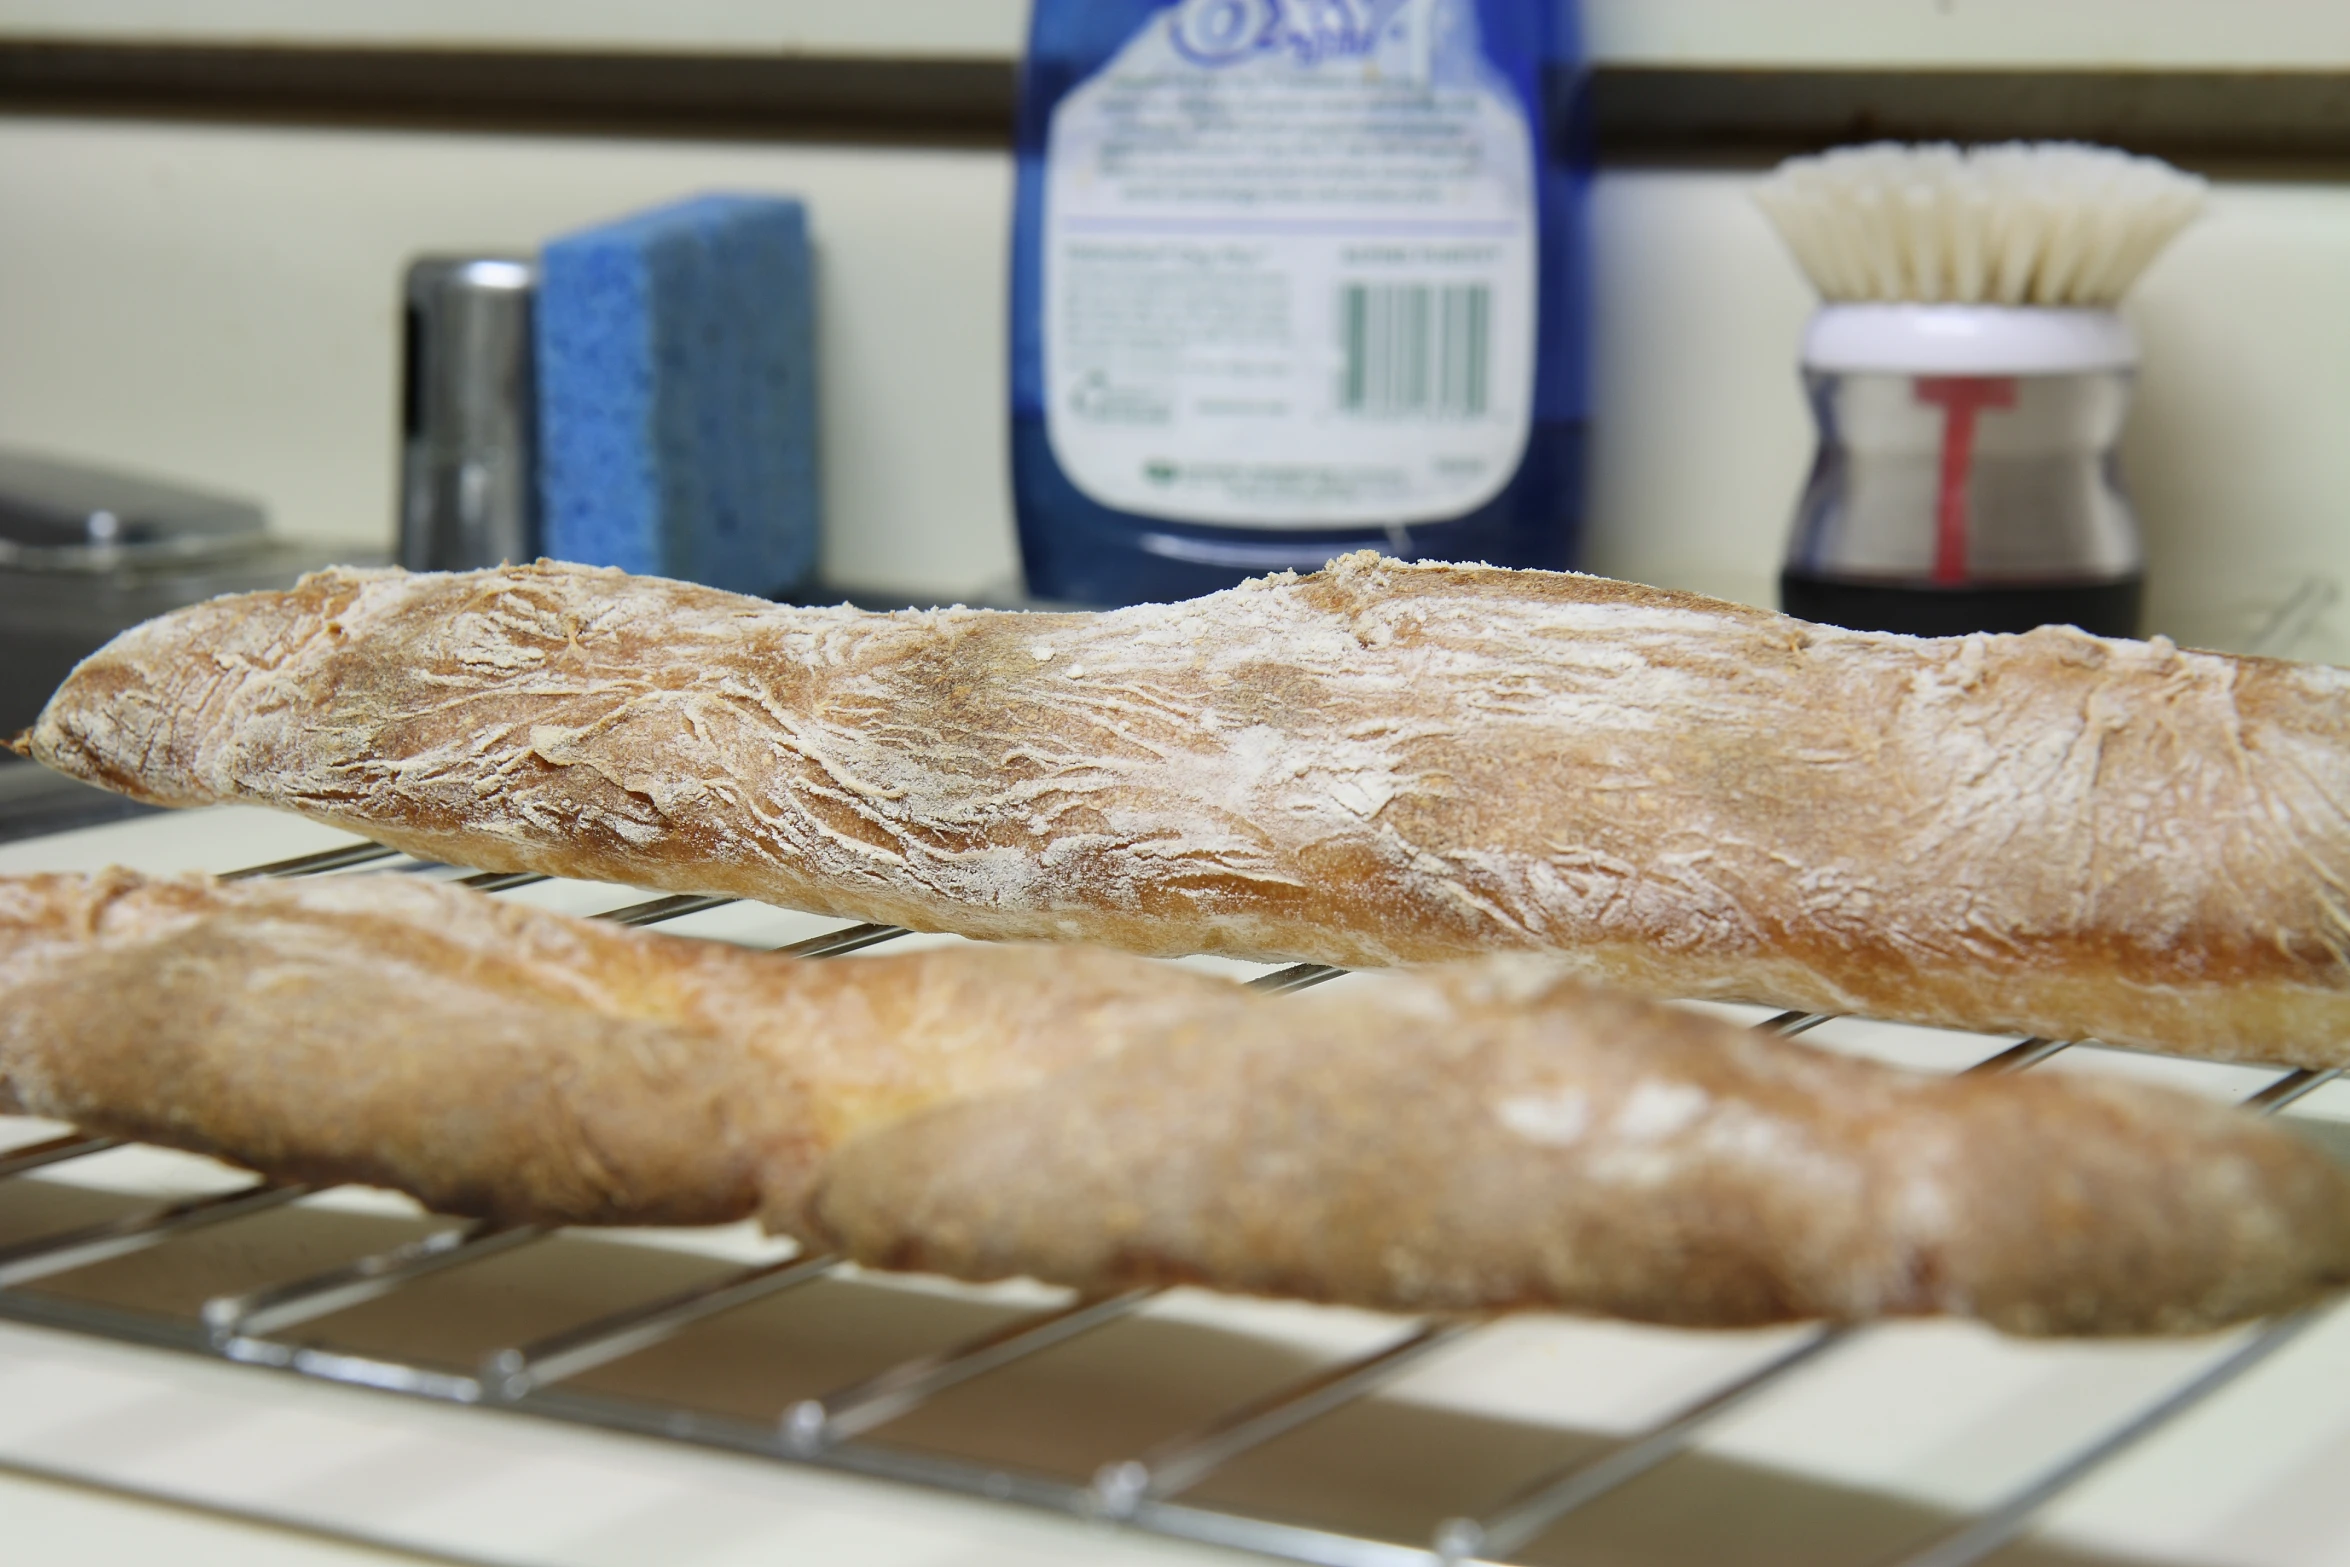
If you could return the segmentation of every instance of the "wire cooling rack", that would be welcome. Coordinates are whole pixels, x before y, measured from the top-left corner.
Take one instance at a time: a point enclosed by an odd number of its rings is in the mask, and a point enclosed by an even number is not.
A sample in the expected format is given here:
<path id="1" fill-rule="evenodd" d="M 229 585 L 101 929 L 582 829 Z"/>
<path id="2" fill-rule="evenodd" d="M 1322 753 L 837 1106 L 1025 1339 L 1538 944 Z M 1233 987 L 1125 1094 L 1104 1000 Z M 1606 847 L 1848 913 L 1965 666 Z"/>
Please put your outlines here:
<path id="1" fill-rule="evenodd" d="M 577 1380 L 753 1305 L 839 1275 L 837 1258 L 799 1255 L 724 1270 L 679 1290 L 483 1354 L 470 1369 L 305 1339 L 305 1326 L 550 1239 L 535 1227 L 478 1222 L 442 1229 L 319 1271 L 205 1299 L 194 1314 L 171 1315 L 45 1290 L 41 1283 L 319 1196 L 300 1185 L 264 1183 L 174 1200 L 0 1246 L 0 1318 L 448 1404 L 500 1407 L 557 1420 L 982 1497 L 1168 1536 L 1332 1567 L 1372 1567 L 1510 1561 L 1564 1521 L 1687 1452 L 1743 1408 L 1819 1370 L 1869 1330 L 1819 1326 L 1626 1435 L 1565 1457 L 1478 1514 L 1447 1517 L 1425 1538 L 1386 1538 L 1197 1501 L 1193 1493 L 1235 1461 L 1373 1395 L 1414 1369 L 1492 1329 L 1483 1318 L 1401 1323 L 1384 1341 L 1294 1378 L 1071 1480 L 1002 1462 L 893 1444 L 885 1428 L 951 1393 L 1130 1317 L 1162 1292 L 1147 1289 L 1015 1312 L 978 1333 L 784 1405 L 760 1421 L 678 1400 L 581 1388 Z M 2183 1418 L 2288 1344 L 2316 1319 L 2309 1311 L 2268 1321 L 1994 1498 L 1990 1504 L 1883 1558 L 1886 1567 L 1967 1567 L 2013 1543 L 2041 1511 L 2103 1467 Z M 291 877 L 390 870 L 452 874 L 369 843 L 248 868 L 232 877 Z M 70 1133 L 0 1152 L 0 1182 L 121 1148 L 115 1139 Z M 909 935 L 896 927 L 852 923 L 778 950 L 804 958 L 834 958 Z M 722 908 L 729 899 L 668 895 L 600 915 L 623 925 L 655 925 Z M 2280 1072 L 2244 1102 L 2250 1113 L 2274 1114 L 2341 1075 L 2337 1070 Z M 2069 1048 L 2066 1041 L 2025 1039 L 1967 1069 L 1988 1074 L 2030 1070 Z M 1296 991 L 1340 976 L 1341 969 L 1299 964 L 1254 979 L 1260 991 Z M 486 872 L 454 878 L 489 894 L 518 890 L 545 877 Z M 1786 1012 L 1756 1026 L 1789 1037 L 1832 1021 L 1829 1015 Z"/>

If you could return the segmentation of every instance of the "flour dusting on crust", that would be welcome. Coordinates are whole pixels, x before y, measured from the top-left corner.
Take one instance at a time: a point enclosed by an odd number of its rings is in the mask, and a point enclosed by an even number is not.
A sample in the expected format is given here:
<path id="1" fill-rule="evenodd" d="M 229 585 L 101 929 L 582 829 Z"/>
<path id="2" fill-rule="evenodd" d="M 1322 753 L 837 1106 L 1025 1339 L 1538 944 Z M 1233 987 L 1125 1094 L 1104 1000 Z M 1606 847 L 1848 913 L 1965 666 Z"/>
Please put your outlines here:
<path id="1" fill-rule="evenodd" d="M 326 572 L 287 592 L 213 602 L 135 629 L 85 664 L 43 715 L 32 749 L 51 766 L 167 803 L 261 800 L 460 863 L 724 893 L 981 937 L 1087 939 L 1133 949 L 1371 965 L 1512 949 L 1564 953 L 1589 976 L 1667 992 L 2330 1064 L 2350 1037 L 2350 692 L 2341 673 L 2065 631 L 1929 640 L 1839 631 L 1718 602 L 1573 575 L 1400 564 L 1360 555 L 1186 603 L 1088 615 L 788 608 L 676 583 L 550 563 L 462 575 Z"/>

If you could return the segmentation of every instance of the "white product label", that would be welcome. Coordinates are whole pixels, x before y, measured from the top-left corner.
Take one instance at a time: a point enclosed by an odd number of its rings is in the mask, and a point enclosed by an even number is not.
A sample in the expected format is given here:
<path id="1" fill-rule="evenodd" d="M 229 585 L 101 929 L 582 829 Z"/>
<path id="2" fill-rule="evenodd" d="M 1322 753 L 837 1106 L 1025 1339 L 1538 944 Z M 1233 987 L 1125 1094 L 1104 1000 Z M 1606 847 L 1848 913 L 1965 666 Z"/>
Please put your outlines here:
<path id="1" fill-rule="evenodd" d="M 1050 126 L 1043 231 L 1043 353 L 1049 442 L 1062 469 L 1095 502 L 1153 518 L 1268 529 L 1407 524 L 1457 517 L 1492 499 L 1519 467 L 1531 425 L 1537 239 L 1533 147 L 1525 112 L 1480 53 L 1473 0 L 1186 0 L 1156 14 L 1110 63 L 1060 101 Z"/>

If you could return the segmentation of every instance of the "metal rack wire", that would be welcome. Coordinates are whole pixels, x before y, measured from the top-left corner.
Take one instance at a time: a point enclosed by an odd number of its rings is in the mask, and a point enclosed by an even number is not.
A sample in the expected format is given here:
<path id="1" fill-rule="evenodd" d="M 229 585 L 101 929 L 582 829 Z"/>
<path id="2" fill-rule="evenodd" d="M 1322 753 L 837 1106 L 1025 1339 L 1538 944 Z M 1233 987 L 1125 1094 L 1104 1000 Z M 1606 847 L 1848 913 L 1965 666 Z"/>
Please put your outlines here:
<path id="1" fill-rule="evenodd" d="M 206 1300 L 192 1322 L 23 1288 L 29 1284 L 266 1212 L 313 1194 L 299 1185 L 262 1182 L 0 1247 L 0 1317 L 447 1403 L 499 1406 L 544 1417 L 991 1498 L 1208 1544 L 1336 1567 L 1409 1567 L 1507 1561 L 1563 1520 L 1681 1454 L 1740 1409 L 1814 1370 L 1869 1329 L 1824 1326 L 1594 1455 L 1556 1466 L 1480 1516 L 1448 1518 L 1427 1541 L 1376 1539 L 1201 1505 L 1185 1497 L 1231 1461 L 1369 1395 L 1488 1326 L 1475 1318 L 1409 1323 L 1386 1343 L 1298 1378 L 1073 1481 L 869 1440 L 871 1433 L 947 1392 L 1126 1318 L 1161 1292 L 1148 1288 L 1033 1312 L 782 1409 L 767 1423 L 575 1387 L 575 1379 L 731 1312 L 831 1276 L 839 1259 L 807 1255 L 743 1268 L 535 1340 L 493 1349 L 471 1373 L 293 1342 L 287 1330 L 547 1239 L 546 1229 L 481 1222 L 447 1229 L 324 1271 Z M 2203 1404 L 2305 1331 L 2316 1318 L 2306 1311 L 2255 1326 L 2236 1346 L 2017 1485 L 1980 1512 L 1887 1560 L 1887 1567 L 1969 1567 L 2014 1541 L 2041 1510 L 2107 1464 Z M 394 862 L 397 851 L 365 843 L 237 871 L 228 879 L 317 875 Z M 121 1147 L 117 1139 L 69 1134 L 0 1154 L 0 1181 Z M 909 934 L 896 926 L 850 925 L 778 950 L 806 958 L 841 956 Z M 652 925 L 719 908 L 731 899 L 666 895 L 600 916 L 627 925 Z M 2338 1071 L 2285 1071 L 2245 1101 L 2252 1113 L 2273 1114 L 2341 1075 Z M 2027 1039 L 1968 1069 L 1982 1074 L 2029 1070 L 2069 1047 L 2066 1041 Z M 1261 991 L 1292 992 L 1339 976 L 1341 969 L 1297 964 L 1251 981 Z M 1786 1012 L 1756 1026 L 1789 1037 L 1830 1021 L 1830 1015 Z M 458 879 L 488 893 L 546 880 L 526 873 L 482 873 Z"/>

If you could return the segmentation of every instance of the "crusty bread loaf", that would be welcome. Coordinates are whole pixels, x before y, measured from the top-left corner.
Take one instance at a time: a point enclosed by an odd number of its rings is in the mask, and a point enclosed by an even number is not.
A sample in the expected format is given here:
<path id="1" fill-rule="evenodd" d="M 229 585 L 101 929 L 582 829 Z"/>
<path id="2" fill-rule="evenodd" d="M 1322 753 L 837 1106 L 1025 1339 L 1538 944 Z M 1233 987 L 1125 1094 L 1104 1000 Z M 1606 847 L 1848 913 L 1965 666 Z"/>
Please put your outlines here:
<path id="1" fill-rule="evenodd" d="M 444 1210 L 542 1222 L 714 1222 L 750 1215 L 866 1262 L 984 1278 L 1023 1273 L 1092 1290 L 1175 1281 L 1413 1312 L 1546 1307 L 1700 1326 L 1948 1312 L 2035 1334 L 2192 1330 L 2293 1306 L 2350 1279 L 2350 1176 L 2280 1126 L 2161 1091 L 2074 1076 L 1936 1079 L 1837 1056 L 1560 978 L 1553 965 L 1520 957 L 1357 983 L 1364 993 L 1271 998 L 1186 970 L 1095 950 L 972 946 L 821 964 L 596 925 L 400 877 L 222 885 L 105 875 L 0 878 L 0 1103 L 109 1132 L 213 1152 L 284 1179 L 392 1185 Z"/>
<path id="2" fill-rule="evenodd" d="M 445 577 L 343 571 L 178 612 L 125 634 L 74 672 L 29 738 L 48 765 L 156 802 L 270 802 L 443 861 L 759 898 L 849 917 L 998 938 L 1089 940 L 1154 955 L 1194 950 L 1364 966 L 1521 949 L 1563 954 L 1582 975 L 1643 990 L 2322 1066 L 2350 1062 L 2350 674 L 2052 630 L 1936 641 L 1840 631 L 1704 599 L 1572 575 L 1396 564 L 1364 555 L 1191 602 L 1090 615 L 794 609 L 666 581 L 550 564 Z"/>

